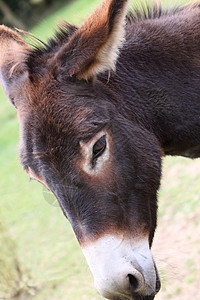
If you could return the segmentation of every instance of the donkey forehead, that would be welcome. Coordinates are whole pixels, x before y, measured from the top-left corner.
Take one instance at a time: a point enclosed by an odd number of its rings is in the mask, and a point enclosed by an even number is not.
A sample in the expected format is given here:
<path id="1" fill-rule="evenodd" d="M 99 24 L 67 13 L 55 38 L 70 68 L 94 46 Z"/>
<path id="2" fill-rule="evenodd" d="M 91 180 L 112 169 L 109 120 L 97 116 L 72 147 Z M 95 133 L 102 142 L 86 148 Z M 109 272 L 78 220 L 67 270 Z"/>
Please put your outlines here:
<path id="1" fill-rule="evenodd" d="M 80 149 L 79 145 L 80 141 L 88 141 L 104 128 L 108 126 L 108 119 L 105 115 L 105 111 L 100 108 L 97 111 L 94 105 L 90 104 L 88 99 L 70 97 L 65 94 L 59 95 L 61 94 L 57 93 L 57 98 L 51 94 L 48 97 L 48 90 L 39 95 L 35 94 L 32 99 L 29 99 L 30 102 L 18 109 L 19 118 L 20 122 L 21 134 L 20 151 L 21 161 L 23 165 L 38 165 L 38 159 L 41 163 L 44 160 L 46 164 L 53 164 L 56 169 L 61 170 L 64 165 L 71 165 L 73 160 L 78 154 Z"/>
<path id="2" fill-rule="evenodd" d="M 76 86 L 65 83 L 66 84 L 58 84 L 50 79 L 43 80 L 35 85 L 29 85 L 24 96 L 24 101 L 21 102 L 18 108 L 19 121 L 22 123 L 30 124 L 32 128 L 37 129 L 44 133 L 45 132 L 49 134 L 54 133 L 65 135 L 68 134 L 73 134 L 74 138 L 79 137 L 85 138 L 103 126 L 108 122 L 106 107 L 100 103 L 101 99 L 100 98 L 97 105 L 96 100 L 97 96 L 90 92 L 90 87 L 88 88 L 80 89 L 79 85 Z"/>

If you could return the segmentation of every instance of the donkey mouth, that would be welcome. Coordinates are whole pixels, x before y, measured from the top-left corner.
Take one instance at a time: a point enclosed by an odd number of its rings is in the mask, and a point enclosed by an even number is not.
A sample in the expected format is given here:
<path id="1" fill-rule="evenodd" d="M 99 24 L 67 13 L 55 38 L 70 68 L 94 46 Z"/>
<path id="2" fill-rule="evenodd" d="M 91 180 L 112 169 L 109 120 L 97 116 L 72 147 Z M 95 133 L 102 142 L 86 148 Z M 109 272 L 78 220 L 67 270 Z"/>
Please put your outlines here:
<path id="1" fill-rule="evenodd" d="M 124 298 L 117 299 L 120 300 L 153 300 L 155 297 L 156 293 L 148 296 L 144 296 L 136 293 L 134 293 L 131 297 L 126 299 Z"/>
<path id="2" fill-rule="evenodd" d="M 142 297 L 144 296 L 135 296 L 131 299 L 136 300 L 153 300 L 155 296 L 148 296 Z"/>
<path id="3" fill-rule="evenodd" d="M 153 300 L 155 297 L 155 295 L 148 296 L 144 296 L 137 294 L 134 295 L 128 299 L 126 299 L 127 300 Z M 119 299 L 121 300 L 125 300 L 125 299 Z"/>
<path id="4" fill-rule="evenodd" d="M 153 300 L 155 297 L 155 295 L 149 296 L 142 296 L 138 294 L 134 294 L 133 296 L 127 297 L 119 297 L 112 299 L 115 300 Z"/>
<path id="5" fill-rule="evenodd" d="M 128 297 L 120 297 L 120 298 L 118 297 L 112 300 L 153 300 L 155 298 L 155 294 L 154 296 L 144 296 L 138 295 L 134 294 L 136 295 L 126 298 Z"/>

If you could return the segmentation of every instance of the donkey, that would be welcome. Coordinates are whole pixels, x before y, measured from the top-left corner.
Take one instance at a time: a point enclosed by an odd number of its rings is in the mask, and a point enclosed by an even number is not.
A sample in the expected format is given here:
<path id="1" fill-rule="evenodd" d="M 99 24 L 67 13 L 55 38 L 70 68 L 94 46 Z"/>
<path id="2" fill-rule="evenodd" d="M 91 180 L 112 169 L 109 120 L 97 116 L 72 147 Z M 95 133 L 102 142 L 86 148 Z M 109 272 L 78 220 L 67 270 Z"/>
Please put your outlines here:
<path id="1" fill-rule="evenodd" d="M 91 16 L 79 28 L 66 23 L 60 28 L 55 37 L 46 44 L 31 48 L 18 33 L 2 25 L 0 29 L 0 77 L 5 93 L 17 110 L 20 124 L 20 160 L 29 177 L 42 183 L 56 196 L 63 212 L 71 224 L 94 277 L 96 288 L 102 296 L 108 299 L 116 299 L 153 300 L 160 287 L 160 280 L 151 251 L 152 244 L 157 221 L 157 192 L 159 188 L 161 175 L 161 160 L 163 155 L 178 155 L 195 158 L 200 156 L 200 6 L 197 2 L 165 12 L 159 4 L 136 7 L 127 18 L 128 0 L 108 0 L 103 2 Z"/>

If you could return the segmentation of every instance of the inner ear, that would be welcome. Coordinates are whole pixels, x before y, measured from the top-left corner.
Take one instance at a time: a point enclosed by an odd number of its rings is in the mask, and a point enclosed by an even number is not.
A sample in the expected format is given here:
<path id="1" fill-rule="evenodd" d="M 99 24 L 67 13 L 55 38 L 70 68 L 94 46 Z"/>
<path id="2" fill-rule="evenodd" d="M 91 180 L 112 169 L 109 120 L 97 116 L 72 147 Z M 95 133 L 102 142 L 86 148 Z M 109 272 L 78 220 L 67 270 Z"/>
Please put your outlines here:
<path id="1" fill-rule="evenodd" d="M 26 62 L 29 52 L 30 48 L 29 47 L 19 34 L 3 25 L 0 25 L 0 44 L 1 48 L 0 55 L 0 80 L 7 96 L 10 100 L 13 105 L 14 103 L 14 99 L 16 95 L 23 86 L 28 78 L 29 74 Z"/>
<path id="2" fill-rule="evenodd" d="M 123 44 L 125 33 L 125 22 L 128 5 L 128 0 L 106 0 L 97 9 L 85 22 L 72 36 L 68 42 L 64 45 L 61 48 L 55 56 L 53 60 L 53 64 L 57 63 L 57 68 L 62 68 L 63 72 L 69 76 L 75 75 L 78 79 L 83 79 L 87 80 L 107 70 L 114 70 L 119 53 L 119 50 Z"/>

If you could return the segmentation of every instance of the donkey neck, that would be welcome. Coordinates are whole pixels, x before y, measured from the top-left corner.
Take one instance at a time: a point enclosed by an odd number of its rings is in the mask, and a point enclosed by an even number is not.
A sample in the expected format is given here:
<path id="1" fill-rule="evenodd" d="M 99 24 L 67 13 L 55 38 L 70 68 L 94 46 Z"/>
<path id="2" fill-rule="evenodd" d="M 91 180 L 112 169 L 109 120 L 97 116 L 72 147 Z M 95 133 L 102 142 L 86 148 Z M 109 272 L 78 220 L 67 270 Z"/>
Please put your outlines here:
<path id="1" fill-rule="evenodd" d="M 195 87 L 195 83 L 190 80 L 190 84 L 194 87 L 194 90 L 190 91 L 190 87 L 188 88 L 184 81 L 180 79 L 179 84 L 168 86 L 169 82 L 166 78 L 160 86 L 157 82 L 156 88 L 151 86 L 141 88 L 138 92 L 142 104 L 146 103 L 146 107 L 142 105 L 145 109 L 146 115 L 154 133 L 160 141 L 161 146 L 166 154 L 173 155 L 178 155 L 195 158 L 200 156 L 200 100 L 199 96 L 200 90 L 198 86 Z M 166 86 L 162 86 L 164 82 Z"/>
<path id="2" fill-rule="evenodd" d="M 131 117 L 135 120 L 135 115 L 139 115 L 144 125 L 154 132 L 158 139 L 165 153 L 171 155 L 180 155 L 195 158 L 200 156 L 200 83 L 198 78 L 200 78 L 200 68 L 188 62 L 181 66 L 169 66 L 166 61 L 166 68 L 162 68 L 159 72 L 152 64 L 152 68 L 148 67 L 143 70 L 138 70 L 136 66 L 127 80 L 132 82 L 129 86 L 129 90 L 125 91 L 125 82 L 120 90 L 123 95 L 122 99 L 126 98 L 125 102 L 128 109 L 127 114 Z M 130 116 L 130 111 L 132 115 Z"/>
<path id="3" fill-rule="evenodd" d="M 199 47 L 200 33 L 199 8 L 191 20 L 187 14 L 170 16 L 155 20 L 148 20 L 137 24 L 132 24 L 127 30 L 127 39 L 119 59 L 117 67 L 117 72 L 112 74 L 112 78 L 110 86 L 120 97 L 123 102 L 123 106 L 127 106 L 127 114 L 135 120 L 135 115 L 139 115 L 155 134 L 159 140 L 165 154 L 174 155 L 180 155 L 194 158 L 200 156 L 200 56 Z"/>
<path id="4" fill-rule="evenodd" d="M 124 72 L 124 64 L 119 62 L 116 73 L 112 73 L 109 82 L 107 86 L 118 99 L 117 103 L 119 114 L 125 114 L 126 118 L 143 126 L 154 133 L 158 139 L 162 148 L 166 155 L 179 155 L 194 158 L 200 157 L 200 86 L 198 78 L 200 78 L 200 68 L 188 64 L 179 68 L 172 66 L 158 72 L 153 65 L 152 68 L 146 64 L 147 68 L 138 69 L 134 61 L 132 65 L 132 73 Z M 108 79 L 104 78 L 104 84 Z"/>

